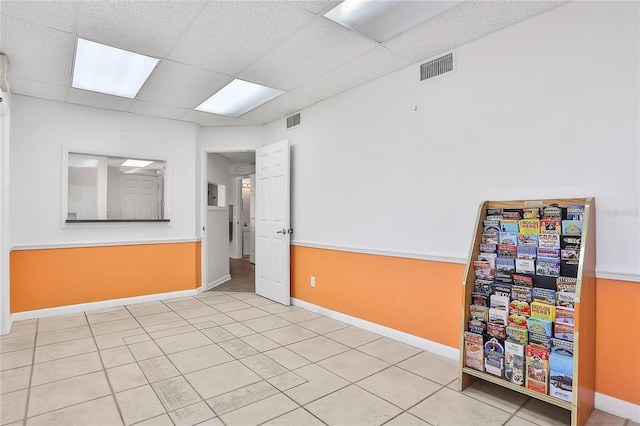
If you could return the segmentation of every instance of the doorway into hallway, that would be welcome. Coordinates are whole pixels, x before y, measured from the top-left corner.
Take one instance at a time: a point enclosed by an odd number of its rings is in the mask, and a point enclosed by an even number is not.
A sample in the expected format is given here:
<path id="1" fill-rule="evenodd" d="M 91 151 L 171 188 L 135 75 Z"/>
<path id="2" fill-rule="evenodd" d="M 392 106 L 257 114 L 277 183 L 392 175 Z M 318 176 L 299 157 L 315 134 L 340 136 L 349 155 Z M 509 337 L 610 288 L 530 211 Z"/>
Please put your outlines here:
<path id="1" fill-rule="evenodd" d="M 230 265 L 230 271 L 231 279 L 224 283 L 213 288 L 212 291 L 237 292 L 255 292 L 255 265 L 251 263 L 249 257 L 244 257 L 240 259 L 229 259 Z"/>

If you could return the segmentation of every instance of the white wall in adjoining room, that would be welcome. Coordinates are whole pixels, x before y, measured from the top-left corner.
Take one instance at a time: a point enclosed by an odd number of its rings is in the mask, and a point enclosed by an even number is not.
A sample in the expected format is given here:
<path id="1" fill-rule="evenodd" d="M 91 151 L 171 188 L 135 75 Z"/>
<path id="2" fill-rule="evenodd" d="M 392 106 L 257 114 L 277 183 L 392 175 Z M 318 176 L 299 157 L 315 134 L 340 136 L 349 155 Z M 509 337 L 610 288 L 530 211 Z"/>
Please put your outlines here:
<path id="1" fill-rule="evenodd" d="M 3 100 L 0 104 L 0 335 L 6 334 L 10 332 L 13 322 L 10 315 L 10 275 L 9 271 L 10 259 L 10 211 L 9 207 L 10 193 L 10 133 L 11 93 L 0 92 L 0 96 Z"/>
<path id="2" fill-rule="evenodd" d="M 229 258 L 238 259 L 242 258 L 242 243 L 241 214 L 242 199 L 240 196 L 241 178 L 237 177 L 231 177 L 229 180 L 228 194 L 229 198 L 229 203 L 233 205 L 233 239 L 229 243 Z"/>
<path id="3" fill-rule="evenodd" d="M 206 170 L 207 182 L 220 185 L 225 185 L 225 192 L 227 197 L 224 201 L 224 207 L 207 207 L 206 216 L 206 232 L 205 251 L 207 270 L 206 280 L 205 284 L 216 283 L 228 276 L 230 272 L 229 259 L 229 245 L 228 210 L 229 182 L 231 178 L 229 171 L 229 160 L 217 154 L 209 153 L 207 155 Z"/>
<path id="4" fill-rule="evenodd" d="M 11 169 L 12 209 L 11 243 L 13 247 L 116 243 L 134 241 L 158 241 L 195 240 L 196 176 L 196 128 L 195 124 L 106 110 L 20 96 L 13 96 L 11 123 L 11 164 L 21 165 Z M 62 178 L 62 149 L 77 152 L 83 152 L 125 157 L 167 160 L 166 195 L 168 224 L 144 223 L 63 224 L 61 216 Z"/>
<path id="5" fill-rule="evenodd" d="M 294 242 L 464 261 L 467 256 L 478 207 L 483 200 L 559 198 L 595 196 L 597 203 L 597 267 L 603 273 L 640 276 L 640 235 L 639 67 L 638 2 L 573 2 L 456 49 L 456 72 L 420 83 L 419 63 L 310 107 L 301 112 L 302 126 L 286 132 L 281 119 L 264 126 L 267 144 L 288 138 L 292 146 L 292 226 L 295 230 Z"/>

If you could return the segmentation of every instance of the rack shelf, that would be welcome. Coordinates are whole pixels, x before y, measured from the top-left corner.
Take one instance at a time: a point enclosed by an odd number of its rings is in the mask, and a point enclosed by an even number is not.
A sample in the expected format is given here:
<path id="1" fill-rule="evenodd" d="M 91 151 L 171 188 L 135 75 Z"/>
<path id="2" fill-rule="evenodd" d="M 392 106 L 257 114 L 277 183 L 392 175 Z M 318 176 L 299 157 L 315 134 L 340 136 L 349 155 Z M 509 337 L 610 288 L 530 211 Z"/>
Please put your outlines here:
<path id="1" fill-rule="evenodd" d="M 593 410 L 595 389 L 595 239 L 595 198 L 568 198 L 562 199 L 496 201 L 484 201 L 479 207 L 473 239 L 463 281 L 463 299 L 461 309 L 462 322 L 460 335 L 461 341 L 461 350 L 458 389 L 463 390 L 478 379 L 485 380 L 568 410 L 571 412 L 571 426 L 583 426 Z M 473 263 L 478 257 L 483 230 L 483 222 L 488 208 L 519 208 L 542 207 L 551 204 L 556 204 L 560 207 L 584 205 L 582 240 L 580 249 L 575 298 L 575 319 L 572 399 L 571 403 L 551 396 L 536 392 L 503 379 L 465 366 L 465 352 L 464 335 L 470 316 L 469 308 L 471 304 L 475 278 Z"/>

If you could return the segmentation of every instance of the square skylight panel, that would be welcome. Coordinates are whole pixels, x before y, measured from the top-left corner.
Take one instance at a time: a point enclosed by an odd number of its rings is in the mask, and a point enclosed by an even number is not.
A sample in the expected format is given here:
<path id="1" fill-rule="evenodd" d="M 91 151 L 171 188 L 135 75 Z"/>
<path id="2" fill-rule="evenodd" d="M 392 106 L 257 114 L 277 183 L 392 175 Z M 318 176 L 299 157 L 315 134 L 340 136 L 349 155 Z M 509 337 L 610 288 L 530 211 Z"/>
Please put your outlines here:
<path id="1" fill-rule="evenodd" d="M 196 110 L 231 117 L 238 117 L 284 93 L 284 91 L 253 83 L 237 79 L 235 79 L 195 108 Z"/>
<path id="2" fill-rule="evenodd" d="M 156 66 L 159 60 L 151 57 L 78 38 L 76 48 L 72 87 L 86 90 L 133 99 Z"/>
<path id="3" fill-rule="evenodd" d="M 325 14 L 324 16 L 342 25 L 381 43 L 385 42 L 398 35 L 403 33 L 417 25 L 425 22 L 443 12 L 463 2 L 461 1 L 437 1 L 377 0 L 345 0 Z"/>

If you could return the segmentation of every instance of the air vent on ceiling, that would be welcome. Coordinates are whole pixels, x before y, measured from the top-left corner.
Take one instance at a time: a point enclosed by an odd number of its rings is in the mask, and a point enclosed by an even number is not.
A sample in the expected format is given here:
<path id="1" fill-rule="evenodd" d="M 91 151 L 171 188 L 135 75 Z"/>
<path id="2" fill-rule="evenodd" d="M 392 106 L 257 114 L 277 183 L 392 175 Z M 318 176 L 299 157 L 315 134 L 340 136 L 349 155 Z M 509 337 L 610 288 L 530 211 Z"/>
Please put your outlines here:
<path id="1" fill-rule="evenodd" d="M 429 61 L 425 63 L 420 66 L 420 79 L 421 81 L 446 73 L 452 71 L 454 67 L 453 53 L 449 53 L 435 59 Z"/>
<path id="2" fill-rule="evenodd" d="M 286 118 L 286 128 L 288 129 L 299 126 L 301 123 L 301 118 L 300 113 L 297 113 L 293 115 Z"/>

